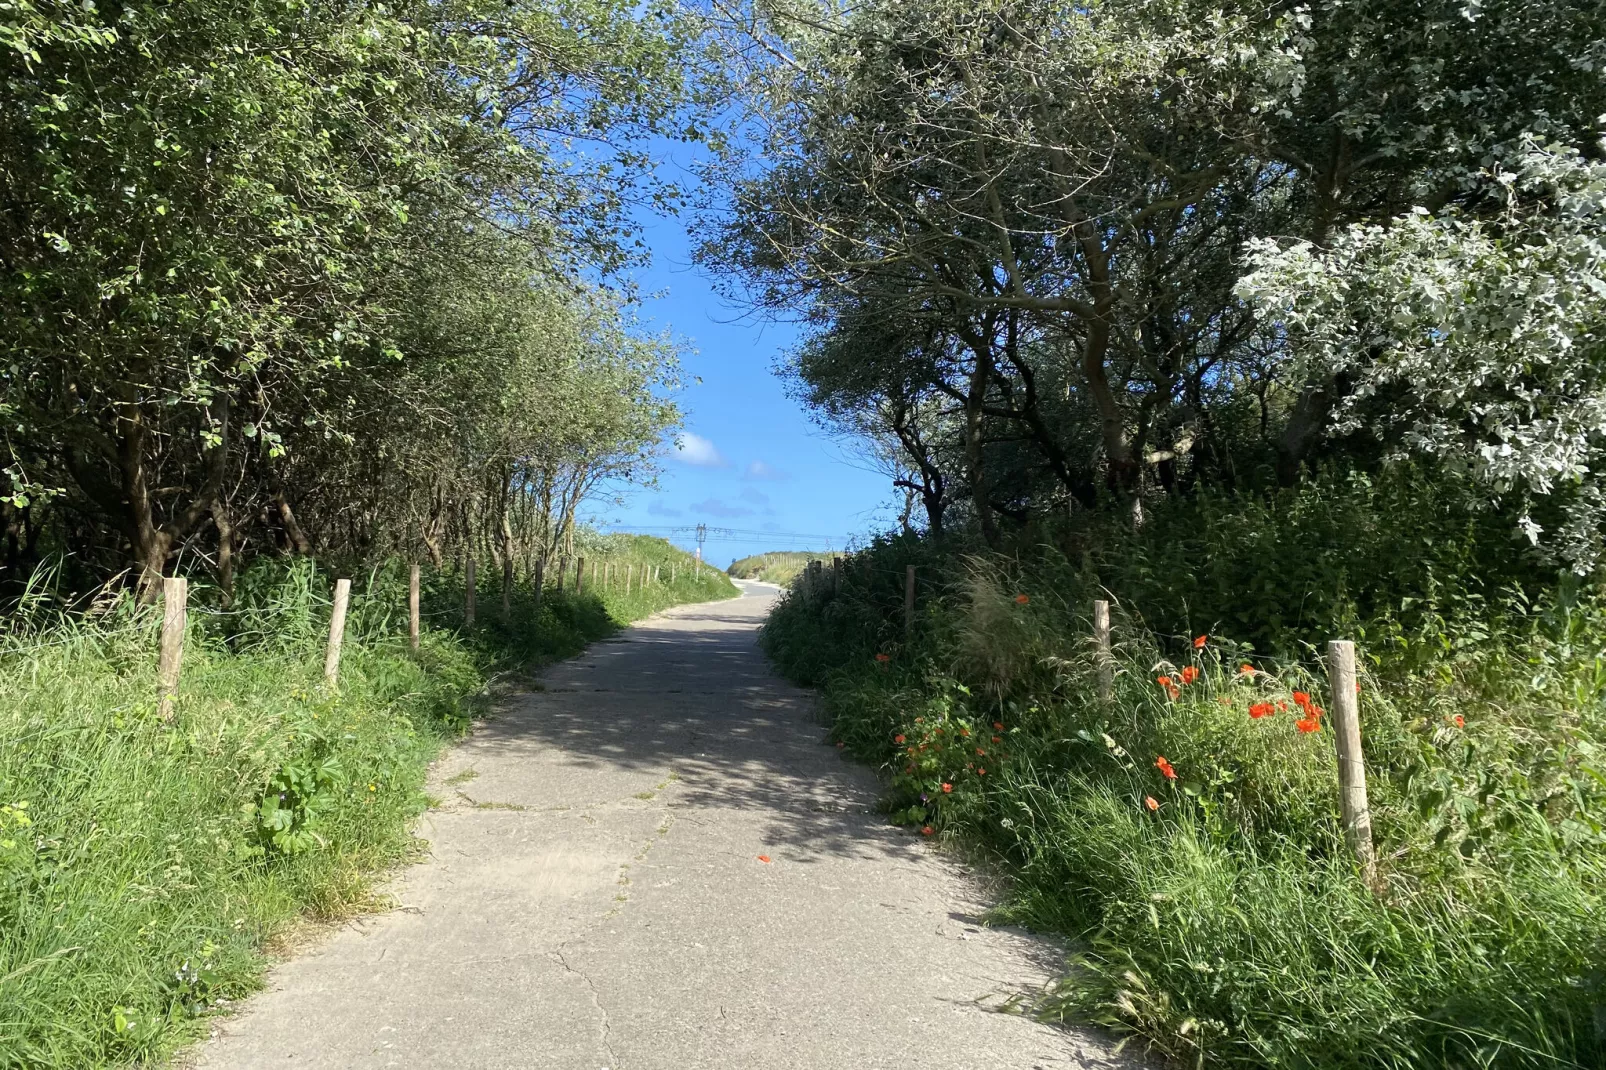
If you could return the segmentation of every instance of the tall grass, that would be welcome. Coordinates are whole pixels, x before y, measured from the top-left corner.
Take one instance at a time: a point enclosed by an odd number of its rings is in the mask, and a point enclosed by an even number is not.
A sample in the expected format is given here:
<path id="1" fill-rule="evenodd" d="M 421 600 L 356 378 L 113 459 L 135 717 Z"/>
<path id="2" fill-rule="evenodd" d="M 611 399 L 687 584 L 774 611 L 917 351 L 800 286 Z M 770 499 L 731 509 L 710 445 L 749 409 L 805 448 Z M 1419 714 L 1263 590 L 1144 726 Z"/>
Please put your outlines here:
<path id="1" fill-rule="evenodd" d="M 1375 627 L 1390 640 L 1362 680 L 1363 729 L 1384 887 L 1363 884 L 1341 835 L 1331 729 L 1300 731 L 1296 692 L 1327 704 L 1319 666 L 1291 655 L 1263 655 L 1227 636 L 1168 635 L 1118 598 L 1114 700 L 1098 702 L 1086 603 L 1109 594 L 1093 561 L 1069 562 L 1052 548 L 1026 548 L 1006 559 L 899 538 L 855 557 L 840 593 L 792 591 L 765 626 L 764 645 L 786 673 L 822 687 L 837 739 L 887 770 L 893 818 L 934 837 L 952 837 L 990 854 L 1014 879 L 1000 917 L 1078 938 L 1079 955 L 1040 1009 L 1047 1015 L 1103 1024 L 1184 1065 L 1282 1068 L 1561 1067 L 1606 1065 L 1606 930 L 1602 703 L 1606 615 L 1601 598 L 1560 587 L 1549 597 L 1461 631 L 1433 657 L 1413 643 L 1435 643 L 1431 632 Z M 915 631 L 904 635 L 900 583 L 907 562 L 923 577 Z M 1197 593 L 1205 583 L 1177 574 L 1177 585 Z M 1284 628 L 1276 648 L 1298 651 Z M 1308 641 L 1338 637 L 1331 623 Z M 1191 619 L 1216 607 L 1201 597 Z"/>
<path id="2" fill-rule="evenodd" d="M 321 678 L 330 578 L 306 562 L 254 570 L 241 577 L 236 606 L 225 614 L 204 588 L 194 595 L 176 715 L 170 725 L 157 718 L 154 650 L 160 613 L 122 599 L 100 607 L 93 618 L 62 613 L 36 592 L 10 615 L 0 636 L 0 1067 L 96 1067 L 158 1059 L 201 1030 L 206 1013 L 249 992 L 259 981 L 272 940 L 300 915 L 334 918 L 369 905 L 374 874 L 411 854 L 410 820 L 427 804 L 422 788 L 427 763 L 483 710 L 490 677 L 571 653 L 634 617 L 673 602 L 719 597 L 721 591 L 706 581 L 619 599 L 545 590 L 538 610 L 527 584 L 520 584 L 505 621 L 494 584 L 480 591 L 481 627 L 461 628 L 462 589 L 449 577 L 430 577 L 420 652 L 406 647 L 404 570 L 396 564 L 357 575 L 338 688 Z"/>

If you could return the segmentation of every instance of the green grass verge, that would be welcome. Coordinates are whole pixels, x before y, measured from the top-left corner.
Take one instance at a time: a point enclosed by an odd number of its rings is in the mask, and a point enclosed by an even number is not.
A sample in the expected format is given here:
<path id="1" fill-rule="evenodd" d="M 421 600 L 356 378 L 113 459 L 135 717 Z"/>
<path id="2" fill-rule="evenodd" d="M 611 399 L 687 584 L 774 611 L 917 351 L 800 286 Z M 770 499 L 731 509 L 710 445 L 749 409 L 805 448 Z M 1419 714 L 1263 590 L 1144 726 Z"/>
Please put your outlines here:
<path id="1" fill-rule="evenodd" d="M 204 1017 L 259 984 L 273 939 L 300 917 L 336 918 L 370 906 L 374 875 L 413 854 L 410 822 L 427 804 L 423 789 L 427 764 L 485 708 L 490 678 L 572 654 L 627 622 L 676 603 L 736 595 L 724 576 L 689 577 L 689 558 L 660 540 L 626 539 L 614 546 L 639 561 L 678 562 L 687 576 L 643 591 L 544 592 L 539 609 L 526 583 L 520 585 L 504 621 L 497 585 L 482 584 L 478 628 L 461 629 L 462 588 L 451 575 L 427 578 L 422 648 L 415 656 L 405 642 L 405 570 L 395 565 L 357 576 L 339 687 L 324 686 L 322 665 L 330 579 L 309 564 L 256 570 L 242 577 L 235 609 L 220 614 L 204 589 L 195 593 L 176 716 L 170 725 L 158 719 L 155 698 L 156 612 L 119 602 L 95 620 L 65 619 L 36 603 L 19 608 L 0 637 L 0 1067 L 98 1068 L 157 1061 L 204 1030 Z"/>
<path id="2" fill-rule="evenodd" d="M 792 591 L 763 629 L 764 647 L 789 677 L 821 686 L 836 740 L 886 770 L 893 819 L 986 856 L 1010 877 L 1011 893 L 997 917 L 1072 936 L 1081 950 L 1040 1010 L 1070 1022 L 1101 1024 L 1182 1065 L 1340 1070 L 1606 1066 L 1606 835 L 1604 597 L 1544 599 L 1501 634 L 1462 632 L 1436 660 L 1413 648 L 1367 658 L 1360 696 L 1372 813 L 1385 883 L 1375 892 L 1361 881 L 1339 825 L 1333 736 L 1324 719 L 1299 712 L 1300 695 L 1326 706 L 1325 683 L 1313 663 L 1257 655 L 1228 636 L 1157 635 L 1128 607 L 1117 603 L 1114 699 L 1098 701 L 1087 604 L 1106 590 L 1050 551 L 996 557 L 898 538 L 850 560 L 840 593 Z M 901 578 L 911 562 L 921 577 L 915 629 L 904 632 Z"/>

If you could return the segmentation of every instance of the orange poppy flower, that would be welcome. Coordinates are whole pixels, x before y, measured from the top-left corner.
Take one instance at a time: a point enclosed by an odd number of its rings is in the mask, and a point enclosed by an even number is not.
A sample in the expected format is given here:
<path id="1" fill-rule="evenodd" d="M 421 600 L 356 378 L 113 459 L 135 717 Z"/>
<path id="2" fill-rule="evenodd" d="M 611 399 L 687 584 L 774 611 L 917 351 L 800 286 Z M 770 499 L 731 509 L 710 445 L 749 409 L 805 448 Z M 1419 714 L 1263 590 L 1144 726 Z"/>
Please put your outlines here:
<path id="1" fill-rule="evenodd" d="M 1245 663 L 1240 666 L 1239 674 L 1243 676 L 1253 677 L 1257 671 L 1251 664 Z"/>
<path id="2" fill-rule="evenodd" d="M 993 728 L 998 731 L 1003 731 L 1004 725 L 1000 722 L 993 722 Z"/>
<path id="3" fill-rule="evenodd" d="M 1200 675 L 1199 670 L 1196 666 L 1190 665 L 1183 667 L 1180 676 L 1182 684 L 1186 685 L 1194 683 Z"/>
<path id="4" fill-rule="evenodd" d="M 879 653 L 875 655 L 875 660 L 880 663 L 886 663 L 890 661 L 890 655 L 883 653 Z"/>
<path id="5" fill-rule="evenodd" d="M 926 836 L 932 836 L 935 830 L 929 825 L 921 827 L 921 833 Z"/>
<path id="6" fill-rule="evenodd" d="M 1311 702 L 1311 697 L 1307 692 L 1299 691 L 1292 692 L 1292 698 L 1295 704 L 1303 708 L 1308 708 Z"/>
<path id="7" fill-rule="evenodd" d="M 1000 736 L 995 735 L 991 737 L 991 742 L 996 743 L 1000 743 L 1002 740 Z"/>
<path id="8" fill-rule="evenodd" d="M 943 793 L 947 794 L 952 792 L 953 788 L 952 784 L 948 782 L 944 782 L 942 785 L 942 789 Z"/>
<path id="9" fill-rule="evenodd" d="M 1030 600 L 1028 595 L 1024 594 L 1018 594 L 1015 598 L 1015 602 L 1020 605 L 1024 605 L 1028 604 Z"/>
<path id="10" fill-rule="evenodd" d="M 1275 709 L 1270 702 L 1260 702 L 1249 705 L 1249 714 L 1252 719 L 1259 719 L 1274 715 Z"/>
<path id="11" fill-rule="evenodd" d="M 1320 721 L 1315 717 L 1309 717 L 1296 720 L 1296 728 L 1302 733 L 1312 733 L 1320 730 Z"/>
<path id="12" fill-rule="evenodd" d="M 985 756 L 986 751 L 981 748 L 976 748 L 976 752 L 977 756 Z"/>
<path id="13" fill-rule="evenodd" d="M 906 741 L 906 736 L 902 734 L 898 734 L 895 738 L 895 744 L 904 744 Z"/>
<path id="14" fill-rule="evenodd" d="M 1145 796 L 1144 805 L 1152 812 L 1158 810 L 1160 804 L 1156 799 L 1151 796 Z"/>
<path id="15" fill-rule="evenodd" d="M 1197 650 L 1203 648 L 1206 644 L 1208 640 L 1208 635 L 1200 635 L 1193 640 L 1193 648 Z"/>
<path id="16" fill-rule="evenodd" d="M 985 768 L 979 768 L 977 771 L 978 775 L 985 776 L 986 772 Z"/>
<path id="17" fill-rule="evenodd" d="M 1155 764 L 1165 778 L 1169 780 L 1175 780 L 1177 775 L 1171 763 L 1163 756 L 1159 756 L 1156 761 Z"/>
<path id="18" fill-rule="evenodd" d="M 1463 728 L 1465 725 L 1465 715 L 1457 714 L 1451 719 L 1457 728 Z"/>

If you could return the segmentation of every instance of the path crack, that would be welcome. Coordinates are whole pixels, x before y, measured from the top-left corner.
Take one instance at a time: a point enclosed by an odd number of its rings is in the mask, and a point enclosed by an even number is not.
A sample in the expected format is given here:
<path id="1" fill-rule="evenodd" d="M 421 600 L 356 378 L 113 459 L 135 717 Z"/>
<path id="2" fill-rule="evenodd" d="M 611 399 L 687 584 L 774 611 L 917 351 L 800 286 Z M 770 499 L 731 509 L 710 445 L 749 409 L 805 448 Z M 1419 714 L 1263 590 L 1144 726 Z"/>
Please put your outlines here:
<path id="1" fill-rule="evenodd" d="M 600 992 L 595 983 L 585 972 L 574 968 L 570 963 L 565 953 L 564 947 L 560 945 L 554 951 L 552 956 L 560 963 L 567 973 L 574 975 L 585 983 L 591 995 L 592 1002 L 600 1016 L 600 1030 L 599 1041 L 607 1054 L 609 1065 L 601 1070 L 618 1070 L 619 1064 L 618 1056 L 611 1043 L 611 1018 L 600 997 Z"/>

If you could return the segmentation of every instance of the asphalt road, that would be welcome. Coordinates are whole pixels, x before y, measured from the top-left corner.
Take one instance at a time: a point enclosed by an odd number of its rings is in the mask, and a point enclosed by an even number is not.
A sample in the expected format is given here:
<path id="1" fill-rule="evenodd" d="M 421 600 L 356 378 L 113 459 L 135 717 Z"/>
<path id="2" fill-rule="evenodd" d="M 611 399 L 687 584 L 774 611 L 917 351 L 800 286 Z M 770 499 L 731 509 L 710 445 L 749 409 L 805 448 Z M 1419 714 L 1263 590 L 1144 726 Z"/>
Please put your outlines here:
<path id="1" fill-rule="evenodd" d="M 858 1070 L 862 1068 L 986 1069 L 1112 1066 L 1100 1041 L 996 1010 L 1014 994 L 1034 992 L 1063 963 L 1061 952 L 1029 937 L 980 925 L 986 897 L 972 878 L 934 847 L 876 815 L 877 778 L 827 745 L 809 694 L 774 677 L 754 642 L 774 589 L 752 584 L 740 600 L 672 609 L 546 672 L 542 690 L 517 697 L 437 765 L 431 792 L 445 801 L 420 822 L 431 859 L 398 873 L 390 889 L 398 908 L 347 924 L 273 971 L 268 986 L 194 1053 L 194 1065 L 210 1070 L 273 1068 L 575 1068 L 579 1070 Z"/>

